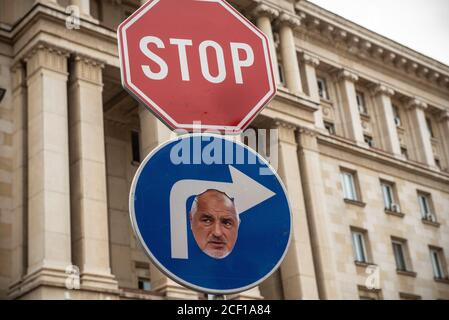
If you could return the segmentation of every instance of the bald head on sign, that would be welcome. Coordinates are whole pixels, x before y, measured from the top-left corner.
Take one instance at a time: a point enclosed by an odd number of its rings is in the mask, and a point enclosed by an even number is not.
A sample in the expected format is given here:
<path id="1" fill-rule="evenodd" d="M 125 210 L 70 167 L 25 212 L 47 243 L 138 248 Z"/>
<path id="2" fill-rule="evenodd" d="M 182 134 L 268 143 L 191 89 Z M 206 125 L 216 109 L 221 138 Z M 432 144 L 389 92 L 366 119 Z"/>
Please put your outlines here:
<path id="1" fill-rule="evenodd" d="M 190 213 L 191 228 L 196 242 L 201 250 L 212 258 L 218 259 L 222 259 L 226 257 L 232 252 L 238 237 L 238 232 L 240 223 L 240 219 L 235 207 L 234 200 L 230 198 L 223 192 L 211 189 L 195 197 Z"/>

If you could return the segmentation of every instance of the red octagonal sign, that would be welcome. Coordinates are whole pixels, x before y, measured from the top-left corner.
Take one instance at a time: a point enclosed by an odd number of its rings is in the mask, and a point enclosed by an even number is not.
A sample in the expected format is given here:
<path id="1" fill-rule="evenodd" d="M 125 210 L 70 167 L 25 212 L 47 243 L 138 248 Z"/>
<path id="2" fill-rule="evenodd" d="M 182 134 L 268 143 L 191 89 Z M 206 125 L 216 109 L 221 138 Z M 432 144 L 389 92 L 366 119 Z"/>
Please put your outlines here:
<path id="1" fill-rule="evenodd" d="M 217 130 L 238 133 L 244 130 L 276 93 L 268 42 L 266 36 L 226 2 L 221 0 L 150 0 L 119 26 L 118 33 L 122 79 L 124 88 L 152 111 L 160 119 L 172 129 L 193 131 L 200 124 L 202 130 Z"/>

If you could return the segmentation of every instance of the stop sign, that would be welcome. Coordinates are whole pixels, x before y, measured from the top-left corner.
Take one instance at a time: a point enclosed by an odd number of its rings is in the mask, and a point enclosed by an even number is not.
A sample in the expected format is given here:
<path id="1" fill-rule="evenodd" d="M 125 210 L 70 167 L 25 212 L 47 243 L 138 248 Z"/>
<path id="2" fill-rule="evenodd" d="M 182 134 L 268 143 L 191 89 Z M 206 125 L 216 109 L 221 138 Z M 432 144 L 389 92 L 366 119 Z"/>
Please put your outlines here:
<path id="1" fill-rule="evenodd" d="M 121 24 L 118 29 L 119 50 L 123 85 L 126 90 L 151 110 L 160 119 L 172 129 L 192 131 L 200 124 L 202 130 L 216 130 L 238 133 L 244 130 L 276 93 L 268 41 L 265 35 L 226 2 L 221 0 L 150 0 Z"/>

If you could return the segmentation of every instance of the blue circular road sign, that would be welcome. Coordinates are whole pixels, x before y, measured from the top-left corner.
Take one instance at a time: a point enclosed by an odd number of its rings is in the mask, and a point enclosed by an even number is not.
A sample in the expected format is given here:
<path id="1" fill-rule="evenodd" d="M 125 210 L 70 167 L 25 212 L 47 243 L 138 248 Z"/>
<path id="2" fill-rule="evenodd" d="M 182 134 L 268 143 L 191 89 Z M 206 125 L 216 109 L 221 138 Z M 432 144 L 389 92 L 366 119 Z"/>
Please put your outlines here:
<path id="1" fill-rule="evenodd" d="M 264 158 L 240 142 L 235 142 L 218 135 L 202 134 L 190 134 L 166 142 L 151 152 L 141 164 L 135 176 L 131 187 L 129 203 L 132 225 L 137 236 L 151 260 L 158 268 L 173 280 L 192 289 L 213 294 L 230 294 L 247 290 L 259 284 L 278 268 L 286 253 L 291 234 L 291 212 L 285 189 L 277 174 Z"/>

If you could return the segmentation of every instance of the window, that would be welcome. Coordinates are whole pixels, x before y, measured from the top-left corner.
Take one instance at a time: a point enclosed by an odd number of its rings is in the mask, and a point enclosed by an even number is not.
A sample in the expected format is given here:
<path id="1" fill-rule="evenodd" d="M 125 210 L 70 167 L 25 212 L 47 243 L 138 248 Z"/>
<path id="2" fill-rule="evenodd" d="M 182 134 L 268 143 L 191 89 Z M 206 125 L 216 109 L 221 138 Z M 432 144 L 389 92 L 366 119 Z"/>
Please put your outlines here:
<path id="1" fill-rule="evenodd" d="M 354 230 L 351 231 L 352 235 L 352 239 L 353 249 L 355 260 L 357 262 L 368 263 L 368 259 L 365 238 L 366 232 L 362 231 Z"/>
<path id="2" fill-rule="evenodd" d="M 364 94 L 362 92 L 358 91 L 356 91 L 356 96 L 358 108 L 360 113 L 365 115 L 368 114 L 366 106 Z"/>
<path id="3" fill-rule="evenodd" d="M 446 273 L 444 261 L 443 251 L 441 248 L 431 247 L 430 250 L 431 261 L 433 270 L 434 276 L 437 279 L 445 279 L 446 277 Z"/>
<path id="4" fill-rule="evenodd" d="M 404 158 L 408 160 L 409 159 L 408 152 L 407 148 L 403 147 L 401 147 L 401 153 Z"/>
<path id="5" fill-rule="evenodd" d="M 402 239 L 392 238 L 392 242 L 393 252 L 396 264 L 397 270 L 400 271 L 407 271 L 411 270 L 409 254 L 407 248 L 407 241 Z"/>
<path id="6" fill-rule="evenodd" d="M 431 122 L 430 118 L 426 118 L 426 122 L 428 131 L 431 138 L 434 138 L 434 134 L 432 126 L 432 122 Z"/>
<path id="7" fill-rule="evenodd" d="M 335 127 L 335 125 L 333 123 L 329 122 L 324 122 L 325 129 L 327 130 L 329 134 L 334 135 L 336 134 Z"/>
<path id="8" fill-rule="evenodd" d="M 441 163 L 439 159 L 437 158 L 435 158 L 435 163 L 438 169 L 441 170 L 442 170 Z"/>
<path id="9" fill-rule="evenodd" d="M 279 79 L 280 83 L 284 84 L 285 86 L 285 80 L 284 71 L 283 64 L 282 66 L 281 62 L 278 62 Z"/>
<path id="10" fill-rule="evenodd" d="M 399 114 L 399 110 L 397 106 L 396 105 L 392 105 L 393 112 L 395 125 L 398 127 L 401 127 L 402 124 L 401 119 Z"/>
<path id="11" fill-rule="evenodd" d="M 152 290 L 150 272 L 150 267 L 148 263 L 140 261 L 136 261 L 135 264 L 135 270 L 137 278 L 137 286 L 139 290 L 150 291 Z"/>
<path id="12" fill-rule="evenodd" d="M 139 163 L 141 159 L 140 156 L 140 141 L 139 132 L 135 131 L 131 131 L 131 138 L 132 156 L 132 161 L 135 162 Z"/>
<path id="13" fill-rule="evenodd" d="M 391 211 L 396 212 L 400 212 L 400 210 L 399 206 L 396 202 L 395 199 L 394 184 L 385 181 L 381 181 L 381 187 L 384 201 L 385 209 Z"/>
<path id="14" fill-rule="evenodd" d="M 320 97 L 324 99 L 329 99 L 326 82 L 325 80 L 321 78 L 317 78 L 318 92 Z"/>
<path id="15" fill-rule="evenodd" d="M 364 135 L 364 140 L 367 145 L 371 148 L 375 147 L 374 146 L 374 142 L 372 137 L 367 135 Z"/>
<path id="16" fill-rule="evenodd" d="M 138 278 L 138 289 L 141 290 L 147 291 L 151 291 L 151 284 L 150 279 L 144 278 Z"/>
<path id="17" fill-rule="evenodd" d="M 431 197 L 430 194 L 425 193 L 421 192 L 418 192 L 418 200 L 422 217 L 425 220 L 436 222 L 436 216 L 433 212 L 432 207 Z"/>
<path id="18" fill-rule="evenodd" d="M 358 199 L 356 190 L 354 173 L 353 173 L 346 171 L 342 171 L 341 174 L 343 188 L 344 194 L 344 198 L 350 200 L 358 201 Z"/>

